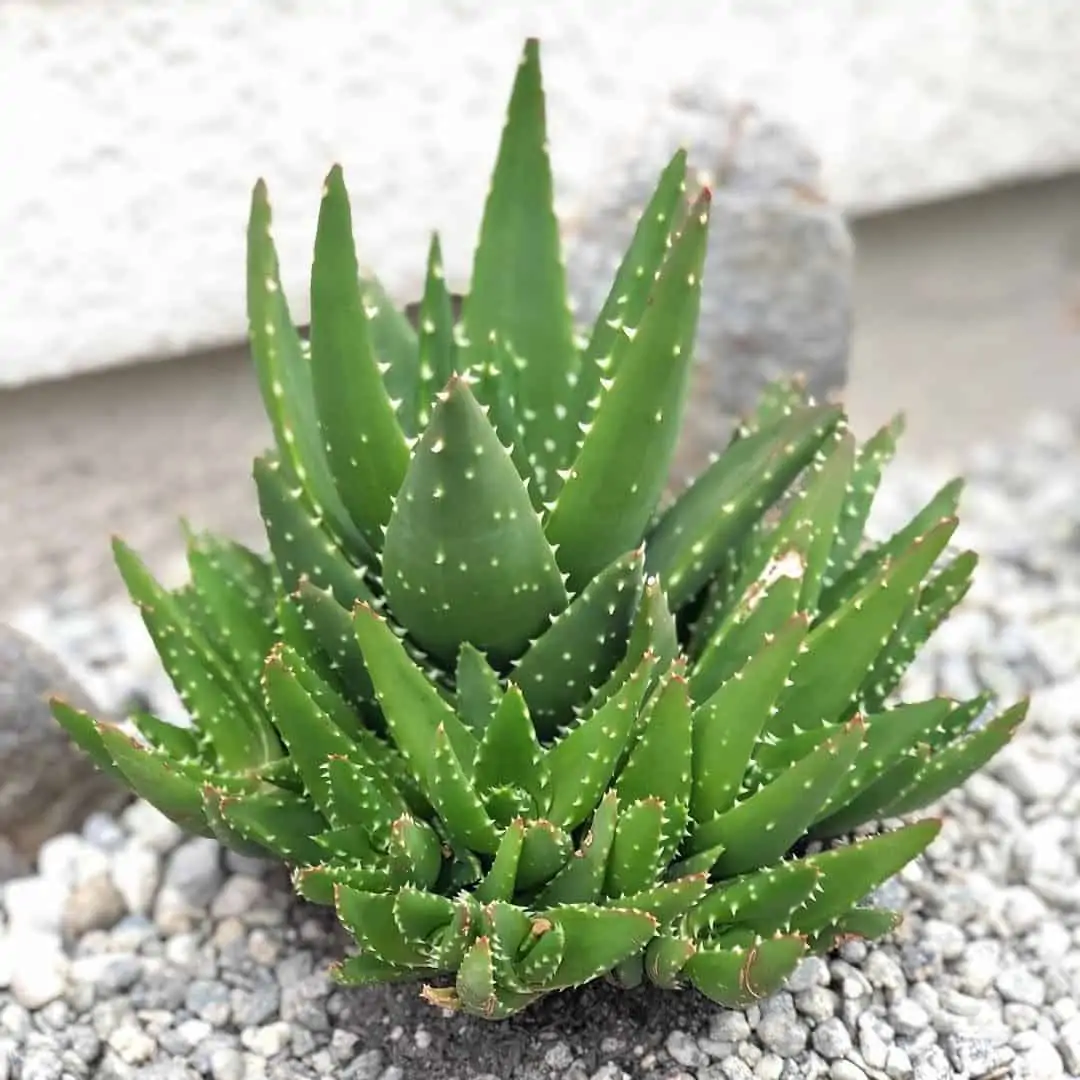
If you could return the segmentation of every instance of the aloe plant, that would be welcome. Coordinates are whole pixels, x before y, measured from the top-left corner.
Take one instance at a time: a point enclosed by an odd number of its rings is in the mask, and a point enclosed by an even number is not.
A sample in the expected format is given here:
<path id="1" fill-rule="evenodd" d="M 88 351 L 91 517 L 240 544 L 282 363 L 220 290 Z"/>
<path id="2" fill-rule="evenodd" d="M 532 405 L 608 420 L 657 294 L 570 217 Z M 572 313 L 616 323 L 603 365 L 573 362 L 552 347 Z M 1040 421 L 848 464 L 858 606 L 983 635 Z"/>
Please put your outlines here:
<path id="1" fill-rule="evenodd" d="M 813 404 L 794 380 L 775 383 L 699 477 L 673 500 L 664 491 L 686 404 L 711 205 L 708 189 L 688 202 L 685 154 L 677 153 L 662 174 L 595 324 L 579 337 L 568 309 L 548 157 L 538 44 L 529 40 L 516 76 L 461 320 L 453 315 L 435 236 L 416 331 L 373 279 L 360 277 L 343 171 L 331 169 L 323 193 L 312 272 L 310 341 L 297 332 L 281 284 L 265 185 L 255 186 L 249 222 L 247 292 L 253 357 L 276 445 L 253 468 L 269 554 L 205 533 L 189 532 L 190 583 L 169 592 L 121 540 L 114 545 L 118 566 L 193 723 L 181 729 L 145 713 L 132 717 L 137 736 L 55 701 L 55 717 L 96 762 L 189 831 L 288 863 L 301 896 L 334 907 L 358 947 L 334 969 L 348 985 L 417 979 L 430 1001 L 488 1018 L 509 1017 L 546 994 L 605 976 L 624 986 L 691 987 L 733 1007 L 776 991 L 802 958 L 852 936 L 879 938 L 900 916 L 865 902 L 874 889 L 923 851 L 940 829 L 934 817 L 894 825 L 962 782 L 1005 743 L 1025 715 L 1025 701 L 985 721 L 986 698 L 898 703 L 894 692 L 920 647 L 967 592 L 977 558 L 950 550 L 961 485 L 948 484 L 897 534 L 875 543 L 864 535 L 873 497 L 901 430 L 898 420 L 858 446 L 838 405 Z M 896 826 L 853 840 L 863 824 Z"/>

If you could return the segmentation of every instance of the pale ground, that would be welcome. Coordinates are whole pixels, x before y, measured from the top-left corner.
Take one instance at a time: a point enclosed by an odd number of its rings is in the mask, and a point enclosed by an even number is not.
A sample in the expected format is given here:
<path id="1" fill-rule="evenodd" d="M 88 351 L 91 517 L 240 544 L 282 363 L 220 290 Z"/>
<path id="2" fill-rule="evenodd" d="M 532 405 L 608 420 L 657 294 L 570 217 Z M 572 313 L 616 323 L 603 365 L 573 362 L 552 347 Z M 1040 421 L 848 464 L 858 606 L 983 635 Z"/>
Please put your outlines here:
<path id="1" fill-rule="evenodd" d="M 983 438 L 1000 437 L 1034 411 L 1050 408 L 1080 413 L 1080 176 L 863 221 L 856 226 L 858 261 L 856 340 L 848 402 L 858 433 L 863 437 L 899 408 L 910 418 L 904 452 L 909 458 L 946 459 Z M 0 394 L 0 618 L 75 579 L 96 598 L 117 590 L 107 537 L 117 531 L 161 571 L 178 551 L 177 517 L 251 541 L 259 540 L 247 467 L 266 442 L 264 423 L 245 355 L 234 351 Z"/>

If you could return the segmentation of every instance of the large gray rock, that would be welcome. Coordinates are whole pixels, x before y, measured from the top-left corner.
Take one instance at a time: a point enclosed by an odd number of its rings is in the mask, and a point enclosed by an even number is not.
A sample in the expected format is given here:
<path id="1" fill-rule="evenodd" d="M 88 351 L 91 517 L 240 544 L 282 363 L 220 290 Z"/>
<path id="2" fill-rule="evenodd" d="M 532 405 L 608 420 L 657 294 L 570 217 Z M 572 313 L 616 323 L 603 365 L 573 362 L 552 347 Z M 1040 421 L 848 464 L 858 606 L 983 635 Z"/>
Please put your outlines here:
<path id="1" fill-rule="evenodd" d="M 127 799 L 127 793 L 100 772 L 85 754 L 76 748 L 51 714 L 47 698 L 57 694 L 76 707 L 97 713 L 98 707 L 63 665 L 35 640 L 9 626 L 0 623 L 0 881 L 27 873 L 41 844 L 52 835 L 79 828 L 88 815 L 97 810 L 115 810 Z"/>
<path id="2" fill-rule="evenodd" d="M 852 322 L 852 239 L 841 212 L 823 194 L 820 160 L 793 129 L 747 106 L 686 96 L 679 101 L 681 124 L 644 124 L 642 138 L 611 162 L 611 182 L 597 193 L 596 204 L 572 208 L 566 231 L 568 282 L 579 322 L 591 323 L 601 307 L 643 207 L 651 196 L 662 169 L 681 145 L 686 148 L 695 183 L 686 194 L 691 200 L 704 182 L 713 188 L 712 221 L 704 278 L 694 382 L 675 471 L 677 481 L 691 477 L 707 462 L 710 452 L 721 449 L 736 421 L 754 402 L 764 385 L 777 377 L 801 373 L 811 394 L 822 400 L 835 396 L 846 383 Z"/>

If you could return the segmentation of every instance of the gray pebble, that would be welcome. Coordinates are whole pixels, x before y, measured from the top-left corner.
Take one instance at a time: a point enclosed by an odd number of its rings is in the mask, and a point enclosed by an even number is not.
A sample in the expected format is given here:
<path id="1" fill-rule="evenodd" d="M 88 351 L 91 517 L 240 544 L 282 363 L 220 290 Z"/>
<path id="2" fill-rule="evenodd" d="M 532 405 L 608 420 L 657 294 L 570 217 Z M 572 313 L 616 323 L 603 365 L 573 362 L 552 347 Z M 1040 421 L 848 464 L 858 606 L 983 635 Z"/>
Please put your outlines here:
<path id="1" fill-rule="evenodd" d="M 163 887 L 173 890 L 192 906 L 200 908 L 209 906 L 222 883 L 221 848 L 215 841 L 200 837 L 186 841 L 172 853 L 167 863 L 162 881 Z"/>
<path id="2" fill-rule="evenodd" d="M 709 1061 L 708 1055 L 702 1051 L 693 1038 L 681 1030 L 674 1030 L 668 1036 L 665 1046 L 671 1057 L 679 1064 L 689 1068 L 694 1068 L 707 1065 Z"/>
<path id="3" fill-rule="evenodd" d="M 811 1042 L 815 1050 L 824 1058 L 830 1061 L 847 1056 L 853 1047 L 853 1041 L 849 1030 L 839 1018 L 833 1017 L 818 1024 L 812 1033 Z"/>
<path id="4" fill-rule="evenodd" d="M 342 1080 L 378 1080 L 383 1070 L 384 1056 L 381 1050 L 373 1049 L 359 1054 L 354 1060 L 340 1075 Z"/>
<path id="5" fill-rule="evenodd" d="M 789 994 L 783 992 L 761 1003 L 761 1018 L 755 1031 L 764 1048 L 785 1057 L 793 1057 L 802 1052 L 808 1041 L 808 1031 L 796 1014 L 792 999 Z"/>

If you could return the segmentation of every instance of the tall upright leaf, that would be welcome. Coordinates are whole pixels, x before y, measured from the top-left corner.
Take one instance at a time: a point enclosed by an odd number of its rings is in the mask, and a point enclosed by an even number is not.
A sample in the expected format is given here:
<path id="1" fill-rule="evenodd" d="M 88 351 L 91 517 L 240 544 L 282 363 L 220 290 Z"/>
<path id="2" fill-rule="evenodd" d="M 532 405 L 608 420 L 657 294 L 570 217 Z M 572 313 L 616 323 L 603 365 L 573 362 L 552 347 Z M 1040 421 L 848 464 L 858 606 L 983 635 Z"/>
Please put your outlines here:
<path id="1" fill-rule="evenodd" d="M 468 366 L 482 363 L 491 332 L 495 330 L 521 360 L 514 377 L 519 403 L 528 415 L 525 438 L 537 483 L 532 490 L 536 503 L 553 495 L 559 471 L 567 466 L 575 445 L 576 419 L 565 406 L 580 364 L 568 303 L 558 224 L 554 208 L 554 186 L 547 144 L 546 116 L 538 40 L 528 39 L 517 71 L 474 257 L 470 292 L 464 306 L 463 320 L 468 346 Z"/>

